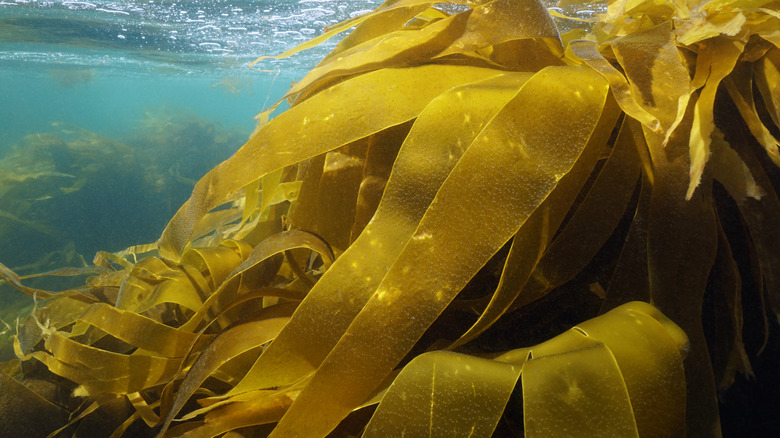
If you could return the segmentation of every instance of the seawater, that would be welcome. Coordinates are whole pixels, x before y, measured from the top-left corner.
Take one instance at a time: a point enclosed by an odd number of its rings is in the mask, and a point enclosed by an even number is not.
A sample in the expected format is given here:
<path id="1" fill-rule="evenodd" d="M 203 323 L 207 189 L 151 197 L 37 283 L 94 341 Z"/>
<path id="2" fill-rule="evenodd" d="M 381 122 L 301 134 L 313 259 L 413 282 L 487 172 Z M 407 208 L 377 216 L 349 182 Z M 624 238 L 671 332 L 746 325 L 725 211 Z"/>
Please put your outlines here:
<path id="1" fill-rule="evenodd" d="M 278 54 L 322 33 L 326 27 L 374 8 L 380 3 L 368 0 L 232 1 L 72 1 L 0 0 L 0 262 L 24 275 L 89 262 L 97 250 L 118 251 L 130 245 L 155 241 L 176 209 L 186 200 L 196 179 L 240 148 L 255 127 L 254 116 L 280 99 L 293 81 L 301 79 L 338 40 L 286 59 L 270 59 L 248 67 L 258 56 Z M 7 337 L 21 302 L 8 285 L 0 285 L 0 333 Z M 29 285 L 59 289 L 70 286 L 66 278 L 30 279 Z"/>

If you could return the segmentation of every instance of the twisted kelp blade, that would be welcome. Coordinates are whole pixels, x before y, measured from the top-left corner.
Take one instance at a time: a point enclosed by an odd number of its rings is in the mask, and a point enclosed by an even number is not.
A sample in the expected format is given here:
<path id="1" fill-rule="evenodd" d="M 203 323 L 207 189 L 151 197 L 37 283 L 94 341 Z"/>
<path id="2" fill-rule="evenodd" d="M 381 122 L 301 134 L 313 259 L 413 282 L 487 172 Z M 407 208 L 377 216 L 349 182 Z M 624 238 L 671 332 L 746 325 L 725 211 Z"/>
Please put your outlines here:
<path id="1" fill-rule="evenodd" d="M 406 365 L 385 394 L 365 430 L 363 437 L 414 436 L 456 436 L 461 434 L 476 437 L 490 437 L 519 378 L 522 366 L 443 351 L 435 351 L 420 355 Z"/>
<path id="2" fill-rule="evenodd" d="M 346 20 L 333 26 L 329 26 L 323 34 L 297 46 L 279 55 L 273 56 L 263 56 L 252 62 L 251 66 L 262 60 L 271 58 L 278 59 L 285 58 L 304 50 L 315 47 L 330 38 L 355 26 L 360 27 L 366 20 L 368 27 L 373 28 L 379 24 L 387 24 L 387 18 L 400 13 L 401 19 L 396 21 L 399 25 L 403 25 L 416 15 L 436 3 L 428 0 L 388 0 L 372 12 Z M 373 30 L 371 37 L 383 34 L 382 30 Z M 333 54 L 337 54 L 344 48 L 346 44 L 337 47 Z M 351 38 L 352 33 L 344 39 L 354 44 L 355 37 Z M 396 27 L 391 25 L 390 30 Z"/>
<path id="3" fill-rule="evenodd" d="M 540 209 L 528 221 L 514 239 L 505 263 L 499 284 L 488 305 L 473 326 L 456 341 L 453 346 L 461 345 L 473 339 L 495 322 L 513 305 L 517 307 L 530 303 L 571 278 L 588 263 L 612 232 L 621 218 L 634 190 L 634 186 L 639 174 L 639 164 L 633 144 L 628 140 L 625 130 L 621 129 L 611 154 L 591 189 L 572 217 L 552 242 L 549 242 L 572 202 L 571 195 L 576 194 L 576 189 L 568 189 L 569 199 L 549 199 L 545 202 L 558 203 L 568 207 L 554 214 L 547 209 Z M 596 161 L 594 156 L 581 167 L 580 176 L 574 184 L 582 184 Z M 598 154 L 601 150 L 593 147 L 593 153 Z"/>
<path id="4" fill-rule="evenodd" d="M 651 306 L 642 302 L 632 302 L 619 307 L 601 316 L 585 322 L 557 337 L 531 348 L 503 354 L 495 359 L 515 361 L 528 359 L 523 366 L 522 379 L 525 433 L 534 436 L 636 436 L 664 437 L 684 435 L 685 382 L 681 358 L 688 346 L 686 335 L 676 325 Z M 610 415 L 602 415 L 605 409 Z"/>
<path id="5" fill-rule="evenodd" d="M 487 47 L 494 46 L 507 42 L 530 38 L 541 38 L 554 40 L 558 48 L 562 51 L 560 37 L 558 30 L 544 5 L 539 0 L 494 0 L 473 8 L 466 24 L 466 31 L 447 48 L 436 56 L 443 57 L 452 54 L 474 52 Z"/>
<path id="6" fill-rule="evenodd" d="M 339 52 L 337 57 L 328 58 L 290 89 L 289 95 L 308 94 L 339 77 L 344 77 L 380 68 L 402 65 L 411 65 L 454 54 L 469 54 L 478 50 L 505 42 L 529 38 L 550 38 L 560 47 L 560 38 L 556 27 L 543 5 L 536 0 L 493 0 L 439 20 L 433 21 L 421 28 L 413 30 L 402 26 L 395 30 Z"/>
<path id="7" fill-rule="evenodd" d="M 232 359 L 252 349 L 260 348 L 267 342 L 274 338 L 289 320 L 295 306 L 273 306 L 278 308 L 265 313 L 263 319 L 249 322 L 230 328 L 221 333 L 213 342 L 200 353 L 196 361 L 188 371 L 178 388 L 172 407 L 165 415 L 165 420 L 160 435 L 164 434 L 174 418 L 200 385 L 220 367 Z"/>
<path id="8" fill-rule="evenodd" d="M 522 377 L 525 435 L 531 437 L 566 437 L 573 436 L 616 437 L 639 437 L 632 413 L 630 401 L 617 365 L 608 348 L 600 343 L 594 343 L 574 351 L 536 358 L 524 364 Z"/>
<path id="9" fill-rule="evenodd" d="M 272 435 L 324 436 L 356 406 L 360 404 L 412 347 L 423 333 L 467 282 L 514 233 L 576 163 L 593 134 L 597 137 L 610 132 L 618 114 L 601 114 L 609 91 L 606 82 L 587 68 L 551 68 L 540 71 L 525 83 L 516 97 L 492 120 L 466 152 L 440 189 L 412 238 L 393 264 L 377 290 L 279 423 Z M 557 126 L 560 120 L 567 120 L 568 129 L 564 132 Z M 493 219 L 488 222 L 476 219 L 484 215 Z"/>
<path id="10" fill-rule="evenodd" d="M 429 65 L 418 67 L 380 70 L 362 75 L 332 87 L 281 114 L 266 125 L 229 159 L 217 166 L 196 184 L 190 199 L 178 210 L 164 231 L 160 243 L 160 255 L 171 260 L 178 260 L 189 239 L 198 220 L 210 210 L 220 204 L 225 197 L 266 174 L 334 149 L 387 128 L 415 118 L 427 103 L 442 92 L 455 86 L 496 75 L 495 71 L 467 66 Z M 381 101 L 383 111 L 374 111 Z M 341 102 L 349 100 L 351 105 L 344 107 Z M 257 163 L 250 167 L 245 163 Z M 407 90 L 418 90 L 414 94 Z"/>
<path id="11" fill-rule="evenodd" d="M 295 84 L 288 92 L 289 96 L 307 92 L 310 88 L 315 90 L 339 77 L 344 77 L 382 68 L 403 65 L 415 65 L 427 60 L 445 49 L 464 32 L 468 16 L 471 12 L 471 9 L 435 22 L 419 30 L 411 31 L 403 28 L 348 49 L 329 62 L 313 69 L 300 81 Z"/>
<path id="12" fill-rule="evenodd" d="M 732 41 L 717 39 L 700 48 L 697 58 L 696 74 L 694 78 L 694 87 L 699 78 L 706 77 L 706 81 L 695 103 L 692 126 L 690 133 L 690 183 L 685 197 L 689 199 L 700 182 L 705 165 L 710 157 L 710 148 L 715 127 L 714 122 L 714 104 L 717 90 L 722 80 L 731 73 L 744 49 L 744 44 L 738 41 Z"/>
<path id="13" fill-rule="evenodd" d="M 180 328 L 184 330 L 196 331 L 201 329 L 219 316 L 239 299 L 240 294 L 247 293 L 247 288 L 271 296 L 277 292 L 272 288 L 265 288 L 259 285 L 268 284 L 279 268 L 271 263 L 273 257 L 292 249 L 302 248 L 314 251 L 322 257 L 325 263 L 330 263 L 335 259 L 329 246 L 317 236 L 301 230 L 292 230 L 287 232 L 281 232 L 268 237 L 257 245 L 242 263 L 235 267 L 229 275 L 207 299 L 204 303 Z M 300 297 L 300 293 L 287 292 L 289 298 Z M 284 295 L 284 290 L 278 291 Z"/>
<path id="14" fill-rule="evenodd" d="M 422 354 L 405 366 L 385 394 L 366 428 L 364 436 L 445 436 L 464 434 L 471 436 L 490 436 L 502 414 L 510 395 L 515 389 L 522 390 L 527 434 L 541 436 L 638 436 L 657 437 L 680 436 L 684 434 L 684 377 L 681 355 L 687 347 L 687 339 L 682 331 L 649 304 L 632 302 L 580 324 L 565 333 L 536 346 L 509 351 L 488 359 L 439 351 Z M 523 385 L 516 387 L 516 382 L 522 373 Z"/>
<path id="15" fill-rule="evenodd" d="M 523 73 L 500 74 L 454 88 L 433 99 L 420 114 L 400 149 L 379 206 L 373 218 L 358 238 L 325 273 L 301 304 L 294 318 L 269 347 L 243 381 L 229 393 L 236 394 L 249 390 L 289 384 L 316 370 L 369 298 L 414 231 L 440 186 L 470 144 L 495 114 L 516 94 L 518 89 L 531 75 Z"/>

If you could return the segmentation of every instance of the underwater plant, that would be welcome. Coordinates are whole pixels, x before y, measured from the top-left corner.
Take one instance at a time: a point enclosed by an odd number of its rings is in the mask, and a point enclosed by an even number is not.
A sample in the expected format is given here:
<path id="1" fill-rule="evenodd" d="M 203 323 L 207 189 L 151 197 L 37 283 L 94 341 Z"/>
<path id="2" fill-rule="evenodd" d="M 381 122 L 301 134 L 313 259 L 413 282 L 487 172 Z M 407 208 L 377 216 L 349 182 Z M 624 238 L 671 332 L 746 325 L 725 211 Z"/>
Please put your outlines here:
<path id="1" fill-rule="evenodd" d="M 326 58 L 286 94 L 290 109 L 269 120 L 273 107 L 258 116 L 258 129 L 242 148 L 203 177 L 155 243 L 97 255 L 85 286 L 56 294 L 27 287 L 14 272 L 0 265 L 4 281 L 41 301 L 13 339 L 18 361 L 3 363 L 2 390 L 20 402 L 3 405 L 6 431 L 28 431 L 37 412 L 53 412 L 34 423 L 39 432 L 83 436 L 444 436 L 720 436 L 717 387 L 727 387 L 740 374 L 750 374 L 752 355 L 743 344 L 743 300 L 759 298 L 755 313 L 769 334 L 780 313 L 780 238 L 771 230 L 780 210 L 776 192 L 780 119 L 780 14 L 777 0 L 714 0 L 709 2 L 613 0 L 590 26 L 562 33 L 539 0 L 454 1 L 448 6 L 422 0 L 389 0 L 376 10 L 327 29 L 323 35 L 281 56 L 289 56 L 354 27 Z M 591 3 L 565 0 L 559 12 Z M 32 388 L 49 384 L 46 396 Z"/>

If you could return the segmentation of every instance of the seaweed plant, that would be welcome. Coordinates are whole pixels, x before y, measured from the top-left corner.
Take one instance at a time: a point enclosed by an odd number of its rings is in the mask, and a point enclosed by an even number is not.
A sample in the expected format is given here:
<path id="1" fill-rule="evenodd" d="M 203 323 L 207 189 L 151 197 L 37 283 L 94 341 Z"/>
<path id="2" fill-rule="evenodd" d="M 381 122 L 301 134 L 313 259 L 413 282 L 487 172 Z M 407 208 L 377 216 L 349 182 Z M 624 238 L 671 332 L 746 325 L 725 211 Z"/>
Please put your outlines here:
<path id="1" fill-rule="evenodd" d="M 2 390 L 18 402 L 4 405 L 5 430 L 86 436 L 387 436 L 708 436 L 721 434 L 716 389 L 751 371 L 752 354 L 743 343 L 743 298 L 761 302 L 747 314 L 774 328 L 780 307 L 780 236 L 771 230 L 780 210 L 776 192 L 780 119 L 780 14 L 777 0 L 666 1 L 614 0 L 590 26 L 562 33 L 539 0 L 452 1 L 453 8 L 422 0 L 390 0 L 371 13 L 344 22 L 282 56 L 288 56 L 354 27 L 327 57 L 285 95 L 292 107 L 269 121 L 272 108 L 261 114 L 255 134 L 238 152 L 203 176 L 156 243 L 96 255 L 92 278 L 81 288 L 55 293 L 27 288 L 10 269 L 0 269 L 5 280 L 40 303 L 13 339 L 18 361 L 3 364 Z M 562 1 L 563 10 L 588 3 Z M 35 387 L 49 388 L 42 398 Z"/>

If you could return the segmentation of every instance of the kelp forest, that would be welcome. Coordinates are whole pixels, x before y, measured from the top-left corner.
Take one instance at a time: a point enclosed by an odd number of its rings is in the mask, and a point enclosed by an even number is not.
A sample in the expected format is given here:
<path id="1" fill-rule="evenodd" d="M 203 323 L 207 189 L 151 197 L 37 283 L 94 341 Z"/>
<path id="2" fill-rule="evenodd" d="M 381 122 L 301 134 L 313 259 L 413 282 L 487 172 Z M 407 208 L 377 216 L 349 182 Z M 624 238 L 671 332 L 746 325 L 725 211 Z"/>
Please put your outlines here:
<path id="1" fill-rule="evenodd" d="M 166 203 L 171 190 L 186 189 L 185 202 L 174 205 L 166 227 L 145 242 L 115 242 L 120 249 L 97 248 L 93 261 L 71 256 L 69 267 L 28 266 L 25 273 L 0 264 L 2 281 L 30 299 L 31 307 L 4 321 L 3 341 L 10 357 L 0 365 L 0 436 L 58 437 L 398 437 L 402 436 L 663 437 L 777 434 L 780 291 L 780 234 L 773 230 L 780 215 L 780 2 L 776 0 L 613 0 L 608 3 L 564 0 L 550 10 L 537 0 L 422 1 L 388 0 L 374 11 L 326 28 L 323 34 L 276 58 L 287 57 L 346 32 L 332 51 L 283 96 L 290 108 L 275 115 L 276 104 L 257 115 L 257 129 L 237 152 L 188 185 L 187 149 L 168 163 L 153 156 L 154 151 L 107 142 L 69 125 L 34 138 L 0 164 L 4 218 L 32 233 L 50 233 L 67 259 L 67 239 L 36 205 L 67 210 L 79 192 L 101 197 L 101 163 L 134 160 L 159 166 L 129 185 L 152 184 L 150 203 Z M 594 19 L 579 17 L 574 11 L 603 6 Z M 68 286 L 46 289 L 35 285 L 42 277 Z M 189 142 L 202 141 L 203 131 L 185 129 Z M 32 261 L 57 248 L 30 248 Z M 71 169 L 58 168 L 57 153 L 69 156 Z M 171 135 L 171 128 L 157 125 L 157 135 Z M 82 209 L 85 220 L 104 213 Z M 3 238 L 28 239 L 22 232 Z M 49 196 L 57 202 L 29 202 Z"/>

